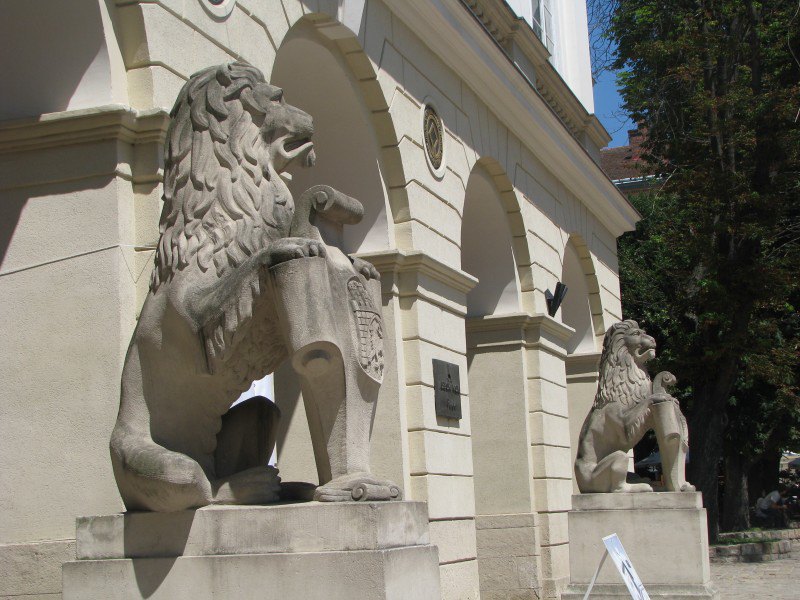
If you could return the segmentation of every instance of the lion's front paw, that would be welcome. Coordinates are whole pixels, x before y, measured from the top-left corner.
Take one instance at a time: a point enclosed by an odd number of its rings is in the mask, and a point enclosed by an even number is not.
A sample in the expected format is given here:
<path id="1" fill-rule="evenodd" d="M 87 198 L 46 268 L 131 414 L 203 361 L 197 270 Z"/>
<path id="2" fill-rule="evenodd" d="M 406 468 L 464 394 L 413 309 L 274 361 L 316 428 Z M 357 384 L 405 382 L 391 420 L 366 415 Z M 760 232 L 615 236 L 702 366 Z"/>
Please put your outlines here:
<path id="1" fill-rule="evenodd" d="M 380 280 L 380 275 L 376 268 L 370 263 L 358 257 L 349 257 L 355 270 L 368 280 L 372 279 L 376 280 Z"/>
<path id="2" fill-rule="evenodd" d="M 662 391 L 663 392 L 658 392 L 654 393 L 649 396 L 648 401 L 654 404 L 657 404 L 673 400 L 672 396 L 667 393 Z"/>
<path id="3" fill-rule="evenodd" d="M 270 267 L 280 263 L 295 259 L 316 256 L 325 257 L 327 252 L 325 244 L 321 241 L 304 238 L 293 238 L 282 238 L 271 243 L 264 254 L 264 264 Z"/>
<path id="4" fill-rule="evenodd" d="M 402 492 L 398 486 L 389 481 L 378 479 L 367 473 L 356 473 L 337 478 L 317 488 L 314 494 L 314 500 L 323 502 L 358 501 L 389 501 L 402 499 Z"/>
<path id="5" fill-rule="evenodd" d="M 636 493 L 649 492 L 653 491 L 652 485 L 645 483 L 625 483 L 620 485 L 617 489 L 611 491 L 615 492 Z"/>

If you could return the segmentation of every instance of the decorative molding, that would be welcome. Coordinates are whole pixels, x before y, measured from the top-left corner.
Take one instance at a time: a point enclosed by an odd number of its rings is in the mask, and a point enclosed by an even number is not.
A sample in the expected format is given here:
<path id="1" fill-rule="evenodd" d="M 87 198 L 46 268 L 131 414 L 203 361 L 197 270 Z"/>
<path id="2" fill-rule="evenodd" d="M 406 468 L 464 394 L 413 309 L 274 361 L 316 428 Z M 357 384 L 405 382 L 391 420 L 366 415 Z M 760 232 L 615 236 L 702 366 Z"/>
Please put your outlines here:
<path id="1" fill-rule="evenodd" d="M 445 264 L 425 253 L 420 251 L 407 252 L 400 250 L 388 250 L 376 252 L 358 253 L 357 256 L 372 263 L 382 276 L 395 275 L 395 276 L 410 273 L 417 273 L 425 275 L 445 285 L 449 288 L 465 295 L 478 284 L 478 279 L 465 272 Z"/>
<path id="2" fill-rule="evenodd" d="M 615 237 L 633 229 L 641 216 L 609 180 L 595 160 L 575 138 L 521 70 L 510 60 L 507 53 L 464 6 L 461 2 L 446 2 L 442 0 L 385 0 L 393 13 L 426 42 L 429 46 L 478 96 L 489 107 L 502 123 L 517 135 L 542 164 L 559 178 L 565 185 Z"/>
<path id="3" fill-rule="evenodd" d="M 574 333 L 574 329 L 542 313 L 531 315 L 524 313 L 512 313 L 501 315 L 491 315 L 468 318 L 465 322 L 468 348 L 484 348 L 500 346 L 523 345 L 527 348 L 541 348 L 562 357 L 566 357 L 565 345 Z"/>
<path id="4" fill-rule="evenodd" d="M 237 0 L 197 0 L 209 14 L 213 17 L 221 20 L 227 18 L 233 10 L 236 4 Z"/>
<path id="5" fill-rule="evenodd" d="M 576 353 L 568 355 L 565 361 L 567 377 L 568 381 L 574 381 L 578 378 L 592 378 L 596 379 L 599 373 L 599 364 L 602 352 L 586 352 L 584 353 Z"/>
<path id="6" fill-rule="evenodd" d="M 512 59 L 513 45 L 517 46 L 524 56 L 534 65 L 536 70 L 535 79 L 532 84 L 572 133 L 577 137 L 585 132 L 597 147 L 605 147 L 612 138 L 595 116 L 588 112 L 569 87 L 549 60 L 551 55 L 545 45 L 527 21 L 517 15 L 507 3 L 501 0 L 460 0 L 478 18 L 486 30 Z"/>
<path id="7" fill-rule="evenodd" d="M 554 319 L 548 315 L 543 313 L 538 313 L 531 316 L 526 328 L 529 333 L 528 339 L 529 343 L 536 341 L 546 340 L 552 342 L 557 343 L 561 349 L 576 332 L 573 328 Z M 536 337 L 533 340 L 531 336 Z"/>
<path id="8" fill-rule="evenodd" d="M 11 120 L 0 122 L 0 154 L 21 152 L 91 142 L 116 139 L 130 144 L 163 143 L 170 120 L 169 114 L 160 108 L 141 112 L 124 105 L 113 104 L 92 108 L 44 114 L 36 117 Z"/>
<path id="9" fill-rule="evenodd" d="M 426 160 L 431 171 L 434 176 L 440 179 L 444 176 L 445 166 L 445 139 L 444 128 L 440 114 L 433 100 L 429 98 L 422 104 L 422 130 L 425 149 Z"/>

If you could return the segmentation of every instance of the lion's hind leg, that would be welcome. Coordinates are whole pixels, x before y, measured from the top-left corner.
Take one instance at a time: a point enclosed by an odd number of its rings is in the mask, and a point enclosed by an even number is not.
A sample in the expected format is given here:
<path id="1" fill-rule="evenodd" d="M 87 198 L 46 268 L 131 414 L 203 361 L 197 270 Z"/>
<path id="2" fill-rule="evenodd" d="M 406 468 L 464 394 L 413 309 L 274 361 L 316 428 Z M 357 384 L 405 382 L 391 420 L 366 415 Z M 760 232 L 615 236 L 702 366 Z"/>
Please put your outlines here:
<path id="1" fill-rule="evenodd" d="M 653 491 L 649 484 L 628 484 L 626 480 L 627 476 L 629 458 L 626 452 L 619 450 L 606 456 L 600 460 L 584 480 L 580 486 L 582 493 L 634 492 L 642 492 Z"/>
<path id="2" fill-rule="evenodd" d="M 170 512 L 203 506 L 210 503 L 212 498 L 212 486 L 200 465 L 187 455 L 171 451 L 153 442 L 149 437 L 118 423 L 112 435 L 110 447 L 113 471 L 124 503 L 128 510 L 145 510 Z"/>

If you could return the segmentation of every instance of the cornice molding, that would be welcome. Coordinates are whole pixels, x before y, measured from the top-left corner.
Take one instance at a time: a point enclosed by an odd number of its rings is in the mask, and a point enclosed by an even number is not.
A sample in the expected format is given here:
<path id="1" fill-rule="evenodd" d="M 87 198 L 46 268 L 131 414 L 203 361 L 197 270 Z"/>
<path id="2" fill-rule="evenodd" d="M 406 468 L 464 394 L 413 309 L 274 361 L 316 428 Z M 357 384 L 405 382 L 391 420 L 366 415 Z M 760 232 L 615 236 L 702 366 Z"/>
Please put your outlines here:
<path id="1" fill-rule="evenodd" d="M 28 118 L 0 121 L 0 154 L 12 153 L 107 140 L 119 140 L 130 144 L 163 143 L 170 120 L 169 114 L 161 109 L 137 111 L 125 105 L 111 104 L 92 108 L 50 113 Z"/>
<path id="2" fill-rule="evenodd" d="M 566 356 L 565 344 L 575 332 L 575 330 L 545 314 L 512 313 L 503 315 L 492 315 L 468 318 L 465 321 L 468 348 L 484 348 L 514 345 L 523 345 L 527 348 L 543 348 L 562 357 Z"/>
<path id="3" fill-rule="evenodd" d="M 568 355 L 565 360 L 567 377 L 577 377 L 589 375 L 596 376 L 599 372 L 599 364 L 602 352 L 586 352 L 584 353 L 576 353 Z"/>
<path id="4" fill-rule="evenodd" d="M 594 159 L 574 137 L 528 79 L 509 58 L 507 54 L 459 0 L 385 0 L 392 12 L 416 33 L 481 99 L 505 125 L 526 143 L 526 147 L 564 184 L 615 237 L 633 229 L 641 216 L 605 175 Z"/>
<path id="5" fill-rule="evenodd" d="M 429 255 L 421 251 L 407 252 L 395 249 L 385 251 L 358 253 L 357 256 L 372 263 L 382 276 L 416 273 L 428 276 L 435 280 L 460 293 L 466 294 L 477 285 L 478 279 L 467 273 L 441 262 Z"/>
<path id="6" fill-rule="evenodd" d="M 547 314 L 539 313 L 530 316 L 526 329 L 538 337 L 545 337 L 565 344 L 572 336 L 575 332 L 575 329 L 554 319 Z"/>
<path id="7" fill-rule="evenodd" d="M 511 45 L 515 43 L 537 70 L 534 85 L 552 108 L 576 136 L 586 132 L 592 142 L 599 147 L 605 147 L 612 138 L 594 114 L 589 113 L 549 60 L 551 55 L 545 45 L 526 20 L 518 16 L 504 0 L 460 0 L 482 23 L 488 33 L 494 37 L 507 53 L 512 54 Z"/>

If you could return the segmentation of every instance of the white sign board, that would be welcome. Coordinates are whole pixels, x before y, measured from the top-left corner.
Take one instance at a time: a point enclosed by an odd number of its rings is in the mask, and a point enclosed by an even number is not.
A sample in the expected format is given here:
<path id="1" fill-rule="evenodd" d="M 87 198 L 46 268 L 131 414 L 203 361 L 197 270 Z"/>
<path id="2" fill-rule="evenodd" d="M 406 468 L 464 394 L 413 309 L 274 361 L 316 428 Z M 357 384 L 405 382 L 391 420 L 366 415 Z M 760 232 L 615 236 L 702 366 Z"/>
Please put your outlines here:
<path id="1" fill-rule="evenodd" d="M 616 534 L 612 534 L 603 538 L 603 542 L 609 555 L 610 555 L 630 593 L 633 600 L 651 600 L 632 564 L 621 542 Z"/>

